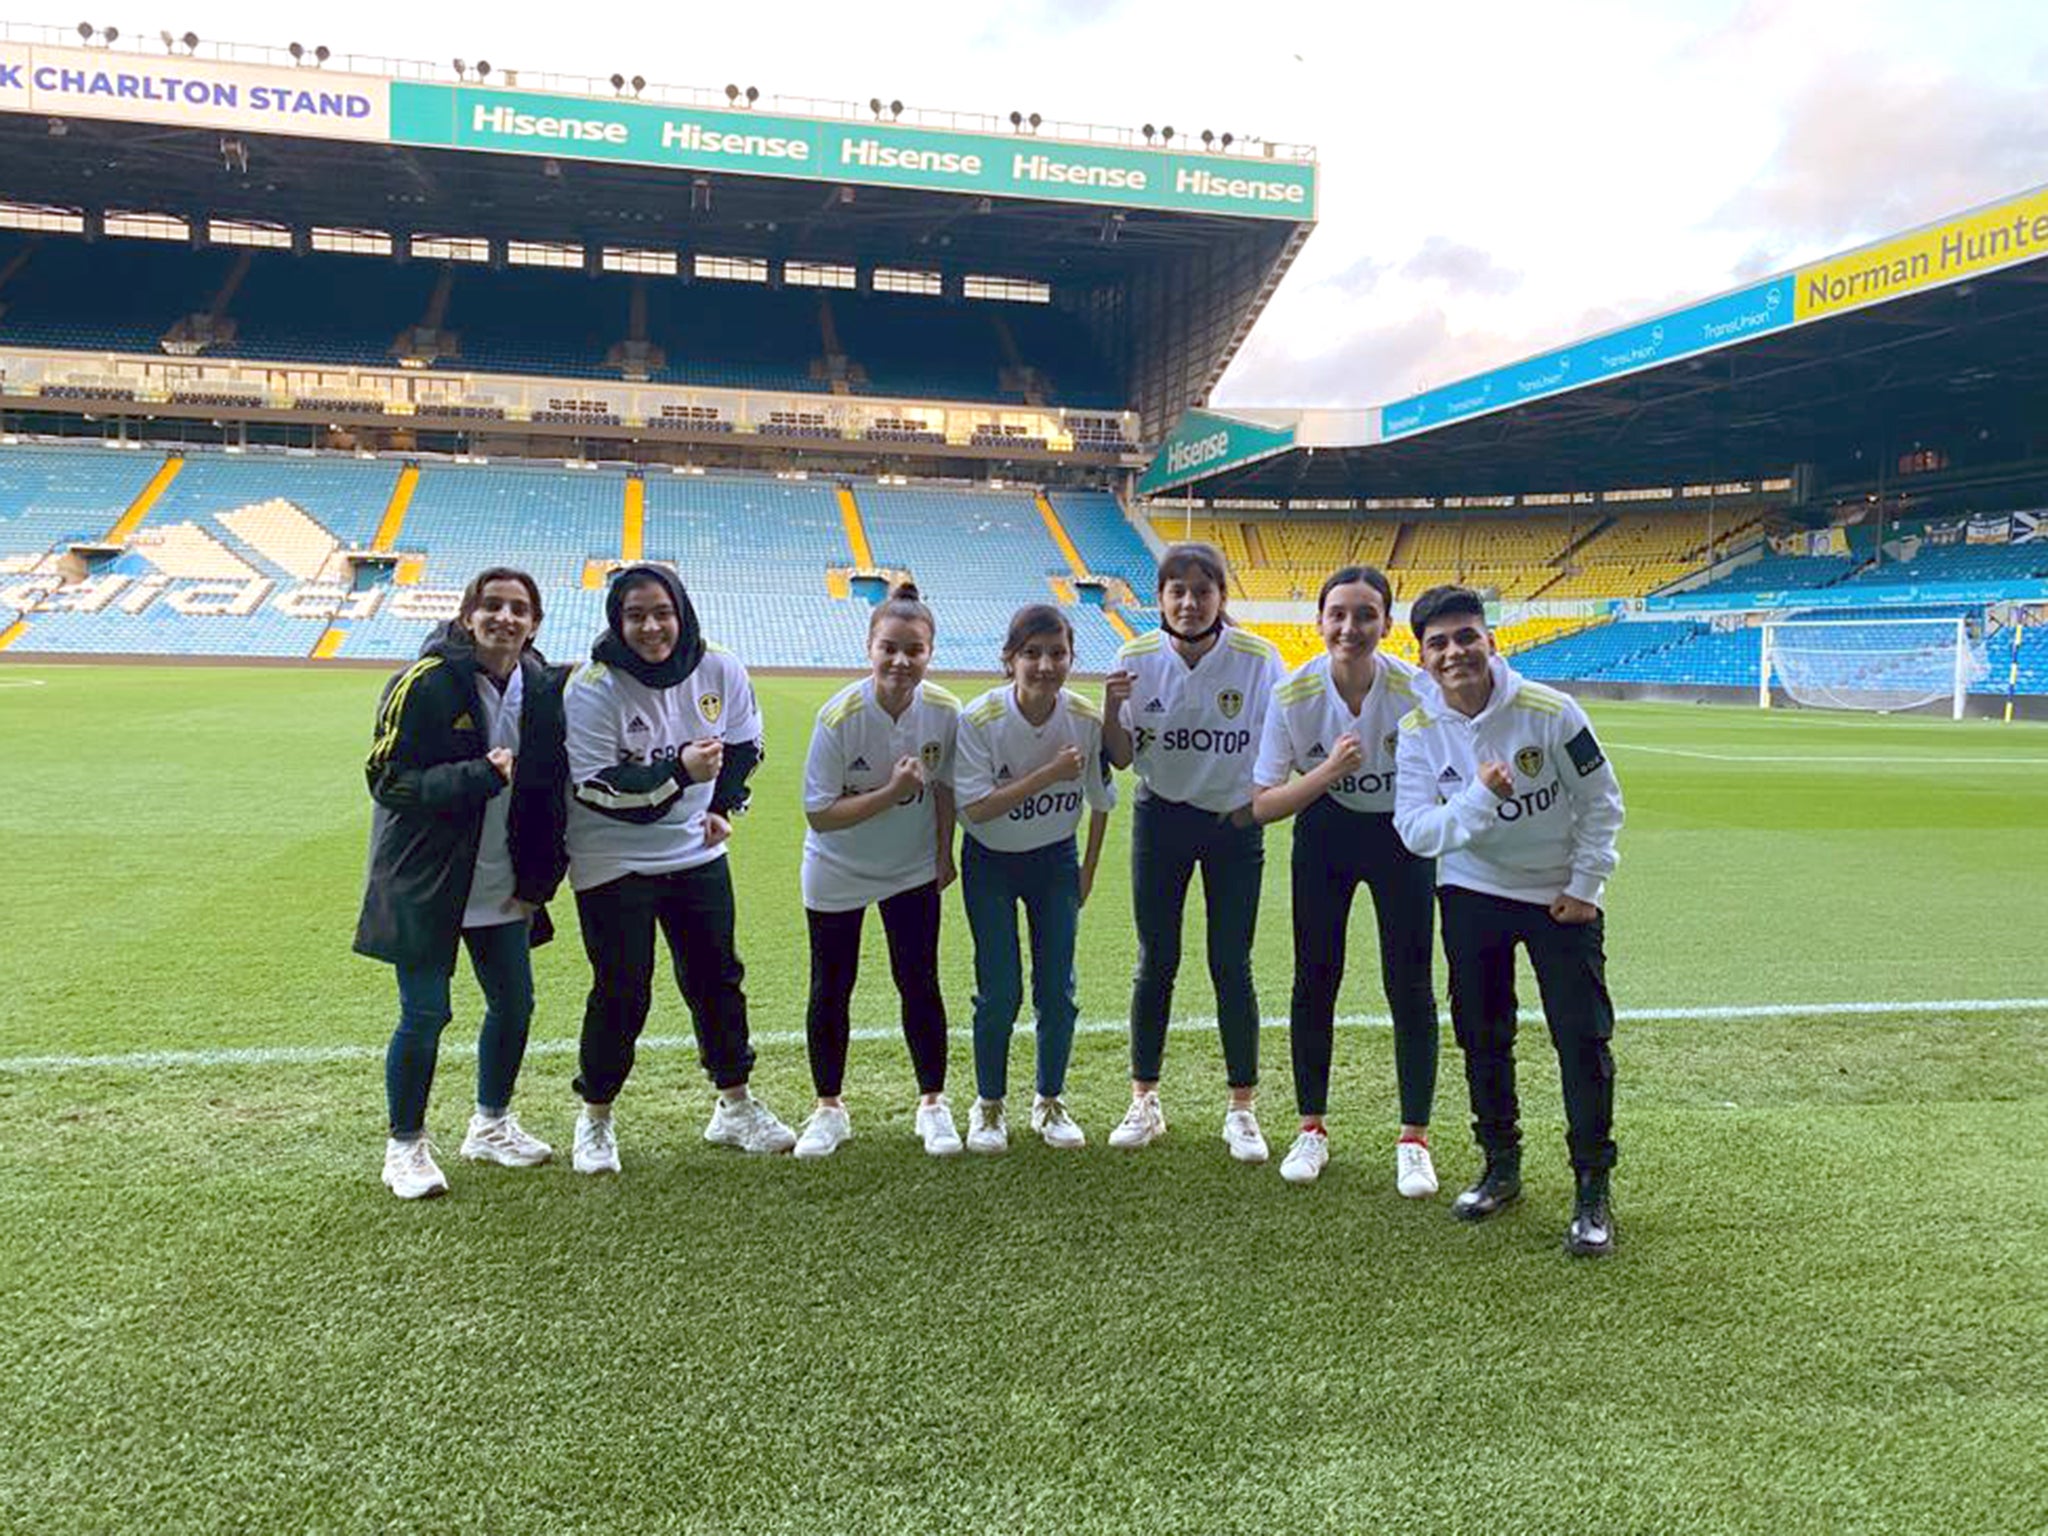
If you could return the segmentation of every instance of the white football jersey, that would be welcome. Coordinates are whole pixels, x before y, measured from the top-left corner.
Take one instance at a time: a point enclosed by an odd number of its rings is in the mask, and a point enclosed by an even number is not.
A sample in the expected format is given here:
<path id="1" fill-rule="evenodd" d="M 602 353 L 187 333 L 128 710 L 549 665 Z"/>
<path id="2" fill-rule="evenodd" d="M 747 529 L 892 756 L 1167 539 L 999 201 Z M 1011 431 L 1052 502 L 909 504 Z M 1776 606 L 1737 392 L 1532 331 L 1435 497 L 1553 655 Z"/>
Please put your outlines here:
<path id="1" fill-rule="evenodd" d="M 617 667 L 589 660 L 572 673 L 565 690 L 566 735 L 571 789 L 566 832 L 572 888 L 583 891 L 630 874 L 659 874 L 694 867 L 725 855 L 726 845 L 705 845 L 705 815 L 711 803 L 715 780 L 663 784 L 668 810 L 655 821 L 622 821 L 593 808 L 591 780 L 620 765 L 672 763 L 695 739 L 718 738 L 728 742 L 760 742 L 763 728 L 747 672 L 736 655 L 711 645 L 691 675 L 671 688 L 653 689 Z"/>
<path id="2" fill-rule="evenodd" d="M 1374 677 L 1357 714 L 1350 712 L 1330 675 L 1330 656 L 1326 653 L 1304 663 L 1276 688 L 1265 722 L 1253 781 L 1263 789 L 1285 784 L 1293 773 L 1309 773 L 1325 760 L 1341 735 L 1356 734 L 1365 757 L 1357 769 L 1335 781 L 1326 793 L 1330 799 L 1352 811 L 1390 815 L 1394 809 L 1396 762 L 1400 719 L 1416 706 L 1416 667 L 1393 656 L 1378 652 Z"/>
<path id="3" fill-rule="evenodd" d="M 1017 707 L 1014 685 L 1006 684 L 979 697 L 966 707 L 960 723 L 955 795 L 963 808 L 1036 771 L 1069 744 L 1079 752 L 1084 766 L 1079 780 L 1058 783 L 1013 807 L 1006 815 L 978 824 L 960 817 L 966 833 L 988 849 L 1021 853 L 1073 837 L 1084 810 L 1108 812 L 1116 803 L 1101 749 L 1101 712 L 1093 703 L 1064 688 L 1044 726 L 1032 726 Z"/>
<path id="4" fill-rule="evenodd" d="M 818 711 L 805 771 L 804 802 L 806 813 L 824 810 L 846 795 L 865 793 L 887 784 L 900 757 L 917 756 L 925 766 L 925 787 L 863 823 L 836 832 L 806 829 L 801 866 L 801 887 L 806 908 L 823 912 L 855 910 L 937 878 L 937 834 L 933 788 L 952 784 L 960 707 L 958 697 L 927 681 L 899 719 L 892 720 L 875 700 L 872 676 L 841 689 Z"/>
<path id="5" fill-rule="evenodd" d="M 1221 814 L 1246 806 L 1251 799 L 1252 771 L 1273 689 L 1285 675 L 1277 650 L 1268 640 L 1231 626 L 1191 668 L 1158 629 L 1127 642 L 1119 653 L 1117 667 L 1135 674 L 1133 692 L 1120 713 L 1133 742 L 1135 768 L 1149 793 Z"/>

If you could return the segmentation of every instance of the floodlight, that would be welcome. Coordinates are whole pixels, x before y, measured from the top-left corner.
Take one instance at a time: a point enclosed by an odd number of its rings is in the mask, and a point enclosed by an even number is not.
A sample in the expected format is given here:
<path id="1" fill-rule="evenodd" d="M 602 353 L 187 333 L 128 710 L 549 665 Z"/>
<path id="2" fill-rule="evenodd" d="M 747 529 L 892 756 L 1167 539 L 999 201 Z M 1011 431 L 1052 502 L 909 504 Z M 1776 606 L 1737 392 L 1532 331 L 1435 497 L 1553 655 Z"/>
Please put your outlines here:
<path id="1" fill-rule="evenodd" d="M 647 82 L 644 76 L 637 74 L 631 78 L 630 84 L 637 98 L 645 89 Z"/>
<path id="2" fill-rule="evenodd" d="M 1009 114 L 1009 120 L 1014 129 L 1021 130 L 1023 122 L 1023 114 L 1013 109 Z"/>
<path id="3" fill-rule="evenodd" d="M 761 94 L 756 87 L 751 85 L 746 88 L 745 97 L 749 107 L 753 106 Z"/>
<path id="4" fill-rule="evenodd" d="M 466 77 L 467 65 L 464 60 L 458 57 L 452 61 L 453 67 L 459 77 Z"/>
<path id="5" fill-rule="evenodd" d="M 161 30 L 160 38 L 168 53 L 174 46 L 175 40 L 172 34 L 167 30 Z"/>
<path id="6" fill-rule="evenodd" d="M 1227 151 L 1234 141 L 1234 137 L 1231 133 L 1226 131 L 1220 137 L 1220 144 L 1222 149 Z"/>
<path id="7" fill-rule="evenodd" d="M 1206 150 L 1213 145 L 1215 136 L 1211 130 L 1206 128 L 1201 131 L 1200 137 Z"/>
<path id="8" fill-rule="evenodd" d="M 1171 142 L 1175 135 L 1175 129 L 1170 125 L 1162 126 L 1161 133 L 1162 140 L 1167 143 Z"/>
<path id="9" fill-rule="evenodd" d="M 199 36 L 194 32 L 188 30 L 180 39 L 188 51 L 195 51 L 200 41 Z"/>
<path id="10" fill-rule="evenodd" d="M 889 105 L 892 119 L 900 119 L 905 106 L 899 98 L 891 101 Z"/>
<path id="11" fill-rule="evenodd" d="M 325 45 L 317 45 L 314 51 L 316 62 L 322 66 L 331 56 L 331 50 Z"/>
<path id="12" fill-rule="evenodd" d="M 1038 130 L 1043 120 L 1039 113 L 1035 112 L 1028 115 L 1027 121 L 1034 132 Z"/>
<path id="13" fill-rule="evenodd" d="M 740 94 L 740 88 L 735 84 L 728 84 L 725 88 L 726 97 L 730 103 L 736 103 Z"/>
<path id="14" fill-rule="evenodd" d="M 877 96 L 870 99 L 869 106 L 872 114 L 879 121 L 882 111 L 883 104 Z"/>
<path id="15" fill-rule="evenodd" d="M 89 43 L 96 30 L 92 23 L 82 22 L 77 25 L 76 30 L 81 38 Z"/>
<path id="16" fill-rule="evenodd" d="M 288 45 L 287 51 L 296 63 L 302 61 L 306 51 L 300 42 L 294 41 Z"/>
<path id="17" fill-rule="evenodd" d="M 616 92 L 622 92 L 625 85 L 625 77 L 620 73 L 614 72 L 610 77 L 610 83 Z"/>
<path id="18" fill-rule="evenodd" d="M 1156 136 L 1157 131 L 1153 124 L 1149 123 L 1144 124 L 1141 130 L 1143 136 L 1148 143 L 1152 142 Z"/>
<path id="19" fill-rule="evenodd" d="M 476 67 L 479 78 L 483 79 L 488 77 L 491 71 L 491 66 L 488 61 L 480 61 Z"/>
<path id="20" fill-rule="evenodd" d="M 111 46 L 121 35 L 118 28 L 110 26 L 103 30 L 103 39 L 106 45 Z"/>

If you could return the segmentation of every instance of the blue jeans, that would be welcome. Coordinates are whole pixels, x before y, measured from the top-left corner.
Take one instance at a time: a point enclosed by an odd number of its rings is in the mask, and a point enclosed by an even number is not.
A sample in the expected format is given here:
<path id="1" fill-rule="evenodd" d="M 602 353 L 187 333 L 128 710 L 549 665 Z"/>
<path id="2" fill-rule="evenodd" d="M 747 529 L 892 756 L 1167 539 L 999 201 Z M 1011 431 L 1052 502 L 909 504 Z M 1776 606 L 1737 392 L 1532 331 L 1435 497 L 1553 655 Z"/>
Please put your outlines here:
<path id="1" fill-rule="evenodd" d="M 479 1043 L 477 1102 L 479 1108 L 501 1114 L 509 1105 L 526 1046 L 534 1004 L 529 921 L 516 921 L 462 932 L 485 1003 Z M 451 975 L 434 967 L 397 967 L 400 1017 L 386 1056 L 386 1087 L 391 1136 L 404 1139 L 422 1135 L 441 1033 L 451 1018 Z"/>
<path id="2" fill-rule="evenodd" d="M 1009 1038 L 1022 1005 L 1023 983 L 1019 953 L 1017 911 L 1021 903 L 1029 923 L 1033 1001 L 1037 1017 L 1037 1093 L 1051 1098 L 1062 1093 L 1076 1019 L 1074 962 L 1080 905 L 1078 855 L 1073 837 L 1020 854 L 990 850 L 970 836 L 965 841 L 962 874 L 963 901 L 974 941 L 976 989 L 972 1032 L 978 1094 L 987 1100 L 1006 1097 Z"/>

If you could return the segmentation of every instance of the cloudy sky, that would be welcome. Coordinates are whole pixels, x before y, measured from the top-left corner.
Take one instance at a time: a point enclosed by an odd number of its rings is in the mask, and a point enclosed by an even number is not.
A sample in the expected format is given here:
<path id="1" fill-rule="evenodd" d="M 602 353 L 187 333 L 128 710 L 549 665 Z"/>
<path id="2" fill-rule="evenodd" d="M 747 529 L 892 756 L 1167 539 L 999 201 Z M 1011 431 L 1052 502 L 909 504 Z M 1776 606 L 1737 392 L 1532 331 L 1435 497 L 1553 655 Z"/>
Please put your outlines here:
<path id="1" fill-rule="evenodd" d="M 1322 167 L 1322 222 L 1218 392 L 1217 403 L 1362 405 L 1397 397 L 2048 179 L 2048 35 L 2038 0 L 1581 0 L 1383 4 L 1376 0 L 1000 0 L 928 6 L 701 0 L 671 6 L 571 7 L 507 0 L 490 9 L 362 0 L 302 25 L 292 9 L 242 0 L 170 0 L 146 17 L 101 3 L 100 23 L 260 43 L 325 43 L 339 52 L 431 59 L 488 57 L 500 66 L 606 75 L 616 69 L 682 85 L 758 84 L 764 94 L 864 101 L 874 94 L 923 106 L 1133 125 L 1147 121 L 1315 144 Z M 19 6 L 15 20 L 77 21 Z"/>

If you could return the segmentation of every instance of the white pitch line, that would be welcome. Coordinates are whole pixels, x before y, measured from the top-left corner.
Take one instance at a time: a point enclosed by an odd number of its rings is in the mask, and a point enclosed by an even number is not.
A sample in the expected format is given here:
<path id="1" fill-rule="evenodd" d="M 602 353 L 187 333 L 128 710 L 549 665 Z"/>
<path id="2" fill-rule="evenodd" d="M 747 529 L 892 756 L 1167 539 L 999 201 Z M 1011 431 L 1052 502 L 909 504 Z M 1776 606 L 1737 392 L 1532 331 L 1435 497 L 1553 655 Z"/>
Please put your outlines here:
<path id="1" fill-rule="evenodd" d="M 2048 998 L 1908 1000 L 1648 1007 L 1617 1010 L 1620 1022 L 1716 1022 L 1755 1019 L 1840 1019 L 2048 1013 Z M 323 1047 L 239 1047 L 193 1050 L 159 1050 L 107 1055 L 59 1054 L 0 1058 L 0 1076 L 94 1070 L 135 1071 L 233 1066 L 312 1065 L 383 1059 L 384 1046 L 365 1044 Z M 795 1046 L 806 1042 L 803 1031 L 759 1031 L 750 1037 L 755 1046 Z M 689 1036 L 642 1036 L 638 1048 L 657 1051 L 695 1049 L 695 1041 Z M 1076 1026 L 1076 1035 L 1122 1035 L 1129 1028 L 1125 1019 L 1083 1021 Z M 563 1056 L 576 1052 L 575 1040 L 553 1039 L 532 1042 L 527 1056 Z M 1347 1029 L 1391 1027 L 1391 1017 L 1381 1014 L 1340 1015 L 1336 1026 Z M 892 1040 L 900 1036 L 899 1028 L 863 1026 L 850 1031 L 856 1041 Z M 1173 1033 L 1202 1033 L 1215 1027 L 1214 1018 L 1193 1017 L 1170 1026 Z M 443 1047 L 445 1057 L 475 1056 L 474 1041 L 448 1040 Z M 1260 1021 L 1264 1030 L 1287 1028 L 1286 1016 L 1267 1016 Z M 1541 1023 L 1541 1012 L 1525 1009 L 1520 1017 L 1526 1022 Z M 951 1038 L 970 1040 L 970 1031 L 955 1029 Z"/>
<path id="2" fill-rule="evenodd" d="M 1710 762 L 1871 765 L 1898 768 L 1917 768 L 1923 766 L 2048 766 L 2048 757 L 2025 756 L 1902 756 L 1823 754 L 1752 754 L 1720 753 L 1650 745 L 1609 739 L 1606 747 Z"/>

